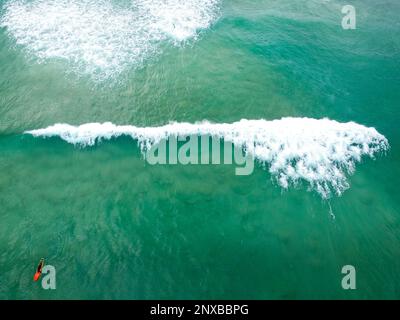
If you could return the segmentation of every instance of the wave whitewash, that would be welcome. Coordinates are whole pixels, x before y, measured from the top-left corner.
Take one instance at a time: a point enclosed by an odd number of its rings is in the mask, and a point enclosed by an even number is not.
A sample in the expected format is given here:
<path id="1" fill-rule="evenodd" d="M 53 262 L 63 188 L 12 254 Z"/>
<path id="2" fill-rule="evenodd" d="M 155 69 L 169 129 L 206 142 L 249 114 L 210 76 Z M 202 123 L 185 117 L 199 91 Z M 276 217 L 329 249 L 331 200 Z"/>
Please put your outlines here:
<path id="1" fill-rule="evenodd" d="M 356 163 L 361 161 L 362 156 L 374 157 L 376 153 L 387 151 L 389 147 L 387 139 L 373 128 L 368 128 L 353 122 L 343 123 L 327 119 L 295 118 L 283 118 L 279 120 L 268 121 L 264 120 L 243 120 L 230 124 L 224 123 L 220 124 L 207 122 L 192 123 L 172 123 L 159 127 L 150 127 L 120 126 L 109 123 L 90 123 L 75 127 L 67 124 L 56 124 L 47 128 L 29 131 L 25 133 L 38 137 L 52 137 L 56 136 L 70 143 L 82 146 L 92 146 L 98 141 L 107 140 L 121 136 L 129 136 L 137 140 L 142 150 L 146 150 L 163 139 L 167 139 L 171 136 L 181 137 L 209 135 L 232 143 L 237 147 L 241 148 L 259 162 L 268 165 L 270 173 L 274 176 L 281 187 L 287 188 L 291 185 L 297 185 L 300 181 L 305 181 L 324 198 L 329 198 L 333 192 L 339 195 L 349 187 L 346 175 L 354 172 Z"/>

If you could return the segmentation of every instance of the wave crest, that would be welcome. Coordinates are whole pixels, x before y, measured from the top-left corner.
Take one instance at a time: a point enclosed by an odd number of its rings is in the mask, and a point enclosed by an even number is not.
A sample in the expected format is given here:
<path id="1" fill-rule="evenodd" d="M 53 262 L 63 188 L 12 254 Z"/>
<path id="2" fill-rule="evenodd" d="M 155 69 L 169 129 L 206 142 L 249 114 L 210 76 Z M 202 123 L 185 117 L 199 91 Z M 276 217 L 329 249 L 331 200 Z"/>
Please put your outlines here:
<path id="1" fill-rule="evenodd" d="M 254 157 L 259 163 L 264 164 L 280 186 L 285 189 L 302 181 L 307 183 L 311 189 L 316 191 L 324 198 L 328 198 L 334 193 L 340 196 L 349 186 L 346 176 L 355 172 L 355 164 L 365 156 L 373 158 L 377 153 L 389 150 L 389 141 L 374 128 L 369 128 L 353 122 L 343 123 L 327 119 L 293 118 L 283 118 L 279 120 L 268 121 L 264 120 L 243 120 L 229 124 L 225 123 L 220 124 L 207 122 L 193 123 L 172 123 L 159 127 L 118 126 L 111 123 L 91 123 L 78 126 L 73 126 L 66 124 L 56 124 L 47 128 L 24 132 L 35 137 L 59 137 L 69 143 L 82 146 L 92 146 L 102 140 L 108 140 L 122 136 L 128 136 L 137 141 L 143 151 L 162 140 L 171 136 L 184 137 L 191 135 L 209 135 L 220 138 L 232 143 Z"/>

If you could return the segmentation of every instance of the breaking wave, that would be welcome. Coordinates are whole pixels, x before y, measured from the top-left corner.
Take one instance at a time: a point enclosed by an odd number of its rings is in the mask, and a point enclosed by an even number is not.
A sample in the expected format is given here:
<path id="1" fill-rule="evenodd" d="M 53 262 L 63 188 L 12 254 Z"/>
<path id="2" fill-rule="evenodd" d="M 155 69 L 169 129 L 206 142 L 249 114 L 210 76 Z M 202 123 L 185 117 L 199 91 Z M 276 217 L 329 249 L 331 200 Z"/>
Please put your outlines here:
<path id="1" fill-rule="evenodd" d="M 143 152 L 153 145 L 171 136 L 184 137 L 191 135 L 208 135 L 220 138 L 232 143 L 243 150 L 268 169 L 279 185 L 285 189 L 292 185 L 296 185 L 301 182 L 306 182 L 310 189 L 317 191 L 323 198 L 329 198 L 333 193 L 339 195 L 349 187 L 347 176 L 355 171 L 355 165 L 365 156 L 373 158 L 376 154 L 387 151 L 389 147 L 388 140 L 374 128 L 369 128 L 353 122 L 343 123 L 327 119 L 293 118 L 283 118 L 279 120 L 268 121 L 264 120 L 242 120 L 231 124 L 203 122 L 193 124 L 189 123 L 172 123 L 159 127 L 118 126 L 111 123 L 91 123 L 78 126 L 73 126 L 66 124 L 56 124 L 47 128 L 24 132 L 35 137 L 59 137 L 71 144 L 83 146 L 93 146 L 97 142 L 123 136 L 128 136 L 137 141 Z"/>
<path id="2" fill-rule="evenodd" d="M 25 47 L 27 51 L 37 57 L 40 62 L 50 59 L 62 59 L 67 61 L 75 72 L 89 74 L 94 78 L 100 80 L 108 79 L 121 73 L 128 68 L 140 66 L 151 55 L 158 52 L 160 42 L 169 40 L 177 46 L 186 40 L 196 38 L 199 30 L 208 28 L 213 21 L 218 17 L 218 0 L 138 0 L 126 1 L 92 0 L 10 0 L 4 5 L 4 14 L 0 19 L 0 27 L 5 27 L 9 35 L 16 40 L 17 44 Z"/>

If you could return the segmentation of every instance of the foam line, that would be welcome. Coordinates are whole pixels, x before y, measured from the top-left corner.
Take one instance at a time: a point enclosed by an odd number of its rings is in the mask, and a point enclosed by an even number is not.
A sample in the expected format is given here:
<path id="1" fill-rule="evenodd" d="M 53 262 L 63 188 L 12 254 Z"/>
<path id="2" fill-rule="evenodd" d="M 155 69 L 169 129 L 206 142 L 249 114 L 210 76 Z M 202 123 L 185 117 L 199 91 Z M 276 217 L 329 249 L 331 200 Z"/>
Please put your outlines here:
<path id="1" fill-rule="evenodd" d="M 303 181 L 307 183 L 311 189 L 316 191 L 324 198 L 329 198 L 332 193 L 339 195 L 349 187 L 346 175 L 355 172 L 355 164 L 365 156 L 373 158 L 376 154 L 387 151 L 389 147 L 388 140 L 374 128 L 369 128 L 353 122 L 343 123 L 328 119 L 294 118 L 283 118 L 279 120 L 268 121 L 264 120 L 243 120 L 229 124 L 225 123 L 211 123 L 206 121 L 198 123 L 172 123 L 159 127 L 118 126 L 111 123 L 91 123 L 78 126 L 73 126 L 66 124 L 56 124 L 47 128 L 24 132 L 35 137 L 59 137 L 69 143 L 81 146 L 92 146 L 102 140 L 108 140 L 122 136 L 128 136 L 137 141 L 143 151 L 156 143 L 171 136 L 186 137 L 190 135 L 211 135 L 233 143 L 254 157 L 260 164 L 265 164 L 271 174 L 284 189 Z"/>

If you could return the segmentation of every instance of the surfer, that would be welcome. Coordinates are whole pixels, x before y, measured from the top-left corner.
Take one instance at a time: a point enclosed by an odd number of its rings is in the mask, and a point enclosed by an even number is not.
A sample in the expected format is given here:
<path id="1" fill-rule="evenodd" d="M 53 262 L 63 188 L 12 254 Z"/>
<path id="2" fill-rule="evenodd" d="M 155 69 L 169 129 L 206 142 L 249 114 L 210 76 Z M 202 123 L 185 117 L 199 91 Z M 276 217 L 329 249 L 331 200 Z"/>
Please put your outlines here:
<path id="1" fill-rule="evenodd" d="M 41 258 L 39 263 L 37 267 L 37 270 L 34 276 L 34 281 L 38 281 L 39 277 L 40 278 L 42 271 L 42 270 L 44 266 L 44 258 Z"/>

